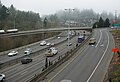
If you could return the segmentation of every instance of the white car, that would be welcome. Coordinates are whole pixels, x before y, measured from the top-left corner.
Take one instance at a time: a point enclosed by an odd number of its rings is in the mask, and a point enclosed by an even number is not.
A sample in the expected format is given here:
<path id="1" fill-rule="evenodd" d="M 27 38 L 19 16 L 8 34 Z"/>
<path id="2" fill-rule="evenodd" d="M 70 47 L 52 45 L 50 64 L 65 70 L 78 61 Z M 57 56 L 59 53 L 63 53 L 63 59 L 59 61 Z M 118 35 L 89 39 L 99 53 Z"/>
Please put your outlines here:
<path id="1" fill-rule="evenodd" d="M 51 43 L 51 46 L 54 46 L 55 44 L 56 43 Z"/>
<path id="2" fill-rule="evenodd" d="M 40 46 L 42 46 L 46 45 L 46 41 L 41 41 L 40 44 Z"/>
<path id="3" fill-rule="evenodd" d="M 60 37 L 56 37 L 59 39 L 60 39 Z"/>
<path id="4" fill-rule="evenodd" d="M 25 55 L 30 55 L 32 53 L 32 49 L 31 48 L 27 48 L 24 52 Z"/>
<path id="5" fill-rule="evenodd" d="M 5 80 L 5 75 L 4 74 L 0 74 L 0 82 L 4 82 Z"/>
<path id="6" fill-rule="evenodd" d="M 17 55 L 19 53 L 16 51 L 12 51 L 9 53 L 8 54 L 9 57 Z"/>
<path id="7" fill-rule="evenodd" d="M 50 46 L 51 46 L 51 43 L 49 42 L 45 45 Z"/>

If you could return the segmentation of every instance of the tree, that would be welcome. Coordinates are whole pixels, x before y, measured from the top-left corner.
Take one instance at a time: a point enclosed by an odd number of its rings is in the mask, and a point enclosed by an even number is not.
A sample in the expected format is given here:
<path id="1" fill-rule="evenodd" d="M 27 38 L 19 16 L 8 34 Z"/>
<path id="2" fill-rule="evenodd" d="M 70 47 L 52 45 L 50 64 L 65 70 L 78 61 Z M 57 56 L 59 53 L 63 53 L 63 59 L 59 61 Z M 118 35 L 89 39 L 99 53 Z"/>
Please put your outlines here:
<path id="1" fill-rule="evenodd" d="M 45 68 L 49 67 L 48 66 L 48 60 L 46 56 L 45 64 Z"/>
<path id="2" fill-rule="evenodd" d="M 0 10 L 0 24 L 1 22 L 0 26 L 1 24 L 0 29 L 3 29 L 4 27 L 4 21 L 7 17 L 9 15 L 9 11 L 8 10 L 6 6 L 5 8 L 4 4 Z"/>
<path id="3" fill-rule="evenodd" d="M 109 19 L 107 17 L 104 23 L 104 25 L 105 27 L 109 27 L 110 25 Z"/>
<path id="4" fill-rule="evenodd" d="M 1 9 L 0 10 L 0 21 L 5 20 L 5 17 L 6 19 L 9 14 L 9 12 L 7 8 L 3 5 Z"/>
<path id="5" fill-rule="evenodd" d="M 103 21 L 102 17 L 100 17 L 99 22 L 98 28 L 99 27 L 104 27 L 104 19 Z"/>
<path id="6" fill-rule="evenodd" d="M 93 28 L 98 28 L 99 22 L 95 22 L 93 25 Z"/>
<path id="7" fill-rule="evenodd" d="M 47 27 L 47 18 L 45 16 L 43 23 L 43 27 Z"/>
<path id="8" fill-rule="evenodd" d="M 1 10 L 2 6 L 1 0 L 0 1 L 0 8 Z"/>

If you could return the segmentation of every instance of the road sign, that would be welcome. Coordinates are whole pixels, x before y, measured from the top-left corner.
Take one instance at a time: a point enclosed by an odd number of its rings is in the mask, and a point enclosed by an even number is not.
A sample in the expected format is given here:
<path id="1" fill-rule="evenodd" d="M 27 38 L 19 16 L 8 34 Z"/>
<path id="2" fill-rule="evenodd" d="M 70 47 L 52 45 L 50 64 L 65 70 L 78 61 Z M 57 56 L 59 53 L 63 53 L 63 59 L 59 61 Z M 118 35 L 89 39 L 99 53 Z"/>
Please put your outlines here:
<path id="1" fill-rule="evenodd" d="M 112 48 L 112 52 L 118 52 L 118 48 Z"/>

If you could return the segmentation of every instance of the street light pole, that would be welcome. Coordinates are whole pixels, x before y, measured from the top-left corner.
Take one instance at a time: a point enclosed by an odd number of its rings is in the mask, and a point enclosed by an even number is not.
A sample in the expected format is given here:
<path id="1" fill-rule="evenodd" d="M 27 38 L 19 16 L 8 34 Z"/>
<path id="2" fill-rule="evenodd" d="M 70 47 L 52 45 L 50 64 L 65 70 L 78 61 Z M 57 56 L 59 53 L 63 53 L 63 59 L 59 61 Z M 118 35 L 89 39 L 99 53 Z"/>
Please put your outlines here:
<path id="1" fill-rule="evenodd" d="M 14 15 L 14 30 L 16 27 L 16 19 L 17 11 Z"/>
<path id="2" fill-rule="evenodd" d="M 15 28 L 15 17 L 17 16 L 14 16 L 14 30 Z"/>
<path id="3" fill-rule="evenodd" d="M 70 28 L 69 30 L 70 26 L 70 11 L 74 10 L 73 11 L 76 9 L 72 9 L 68 8 L 70 9 L 65 9 L 66 12 L 67 10 L 69 15 L 67 16 L 69 16 L 68 19 L 69 17 L 68 22 L 68 45 L 67 43 L 68 47 L 68 51 L 69 51 L 69 47 L 70 41 L 69 42 L 70 35 L 69 37 Z"/>

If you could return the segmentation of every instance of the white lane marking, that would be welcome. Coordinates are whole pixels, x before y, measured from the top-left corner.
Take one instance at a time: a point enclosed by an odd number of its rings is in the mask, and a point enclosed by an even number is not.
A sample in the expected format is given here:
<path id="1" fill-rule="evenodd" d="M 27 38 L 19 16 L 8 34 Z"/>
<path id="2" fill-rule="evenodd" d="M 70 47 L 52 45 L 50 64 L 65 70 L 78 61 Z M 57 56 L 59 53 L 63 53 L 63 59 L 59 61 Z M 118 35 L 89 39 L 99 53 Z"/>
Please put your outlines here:
<path id="1" fill-rule="evenodd" d="M 99 45 L 102 47 L 105 45 L 103 44 Z"/>
<path id="2" fill-rule="evenodd" d="M 29 71 L 24 71 L 24 72 L 19 75 L 23 75 L 27 73 Z"/>
<path id="3" fill-rule="evenodd" d="M 79 54 L 77 55 L 69 62 L 62 68 L 59 72 L 50 79 L 47 81 L 50 82 L 59 74 L 70 64 L 79 56 Z M 82 50 L 81 53 L 89 48 L 87 46 L 87 48 Z"/>
<path id="4" fill-rule="evenodd" d="M 109 37 L 107 32 L 108 41 L 106 49 L 101 58 L 97 65 L 88 79 L 87 82 L 89 82 L 95 72 L 103 59 L 107 51 L 109 44 Z"/>
<path id="5" fill-rule="evenodd" d="M 99 41 L 98 41 L 96 46 L 94 47 L 97 47 L 100 42 L 102 35 L 101 29 L 100 31 L 100 36 Z"/>

